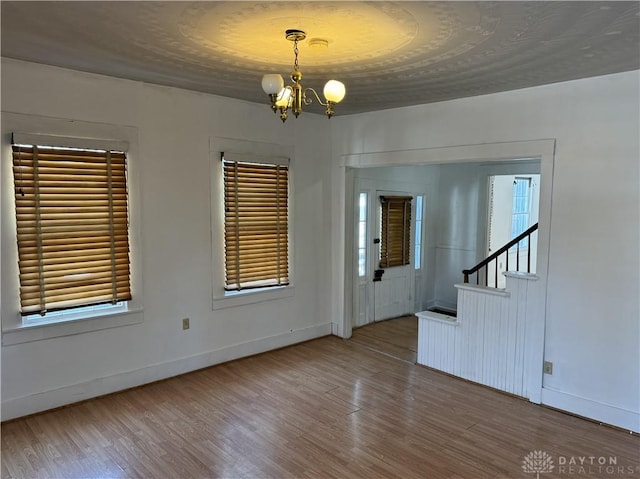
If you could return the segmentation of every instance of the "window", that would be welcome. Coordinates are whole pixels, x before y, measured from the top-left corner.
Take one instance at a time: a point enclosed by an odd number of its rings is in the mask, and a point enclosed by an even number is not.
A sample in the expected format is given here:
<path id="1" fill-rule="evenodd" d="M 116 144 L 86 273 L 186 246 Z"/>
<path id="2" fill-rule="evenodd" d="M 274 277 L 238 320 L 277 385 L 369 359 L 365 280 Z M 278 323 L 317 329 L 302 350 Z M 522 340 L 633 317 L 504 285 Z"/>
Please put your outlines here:
<path id="1" fill-rule="evenodd" d="M 514 181 L 513 186 L 513 202 L 511 228 L 511 239 L 515 238 L 524 232 L 530 226 L 529 223 L 531 207 L 530 189 L 531 183 L 531 178 L 521 178 L 517 177 Z M 528 249 L 528 238 L 523 238 L 517 246 L 521 249 Z M 515 245 L 512 250 L 516 248 Z"/>
<path id="2" fill-rule="evenodd" d="M 289 266 L 288 197 L 289 193 L 288 160 L 280 162 L 273 158 L 271 163 L 254 158 L 247 159 L 247 155 L 222 154 L 224 194 L 225 290 L 230 292 L 251 289 L 285 286 L 289 284 Z"/>
<path id="3" fill-rule="evenodd" d="M 367 228 L 367 204 L 368 196 L 366 192 L 362 192 L 359 194 L 358 215 L 358 274 L 360 278 L 366 275 L 366 248 L 367 236 L 366 232 Z"/>
<path id="4" fill-rule="evenodd" d="M 52 320 L 59 320 L 59 315 L 51 312 L 83 308 L 95 310 L 98 305 L 111 304 L 120 309 L 123 302 L 131 300 L 127 195 L 127 173 L 125 152 L 107 149 L 65 146 L 59 146 L 52 142 L 31 141 L 38 136 L 15 134 L 12 141 L 20 290 L 20 308 L 22 317 L 42 319 L 48 315 Z"/>
<path id="5" fill-rule="evenodd" d="M 410 237 L 411 215 L 411 203 L 412 197 L 396 196 L 381 196 L 381 236 L 380 259 L 380 267 L 383 268 L 410 264 Z"/>
<path id="6" fill-rule="evenodd" d="M 415 235 L 414 250 L 414 268 L 417 270 L 421 268 L 422 233 L 423 211 L 423 196 L 420 195 L 416 197 L 416 218 Z"/>

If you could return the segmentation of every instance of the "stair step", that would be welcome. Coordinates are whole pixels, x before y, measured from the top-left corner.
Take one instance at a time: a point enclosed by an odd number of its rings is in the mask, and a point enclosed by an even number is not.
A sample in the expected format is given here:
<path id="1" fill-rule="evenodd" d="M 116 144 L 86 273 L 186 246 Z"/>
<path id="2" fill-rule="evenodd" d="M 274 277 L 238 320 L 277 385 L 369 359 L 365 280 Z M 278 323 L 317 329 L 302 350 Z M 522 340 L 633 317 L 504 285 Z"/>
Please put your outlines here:
<path id="1" fill-rule="evenodd" d="M 429 311 L 445 315 L 452 317 L 457 317 L 457 311 L 450 310 L 442 308 L 437 307 L 433 307 L 428 309 L 428 311 Z"/>

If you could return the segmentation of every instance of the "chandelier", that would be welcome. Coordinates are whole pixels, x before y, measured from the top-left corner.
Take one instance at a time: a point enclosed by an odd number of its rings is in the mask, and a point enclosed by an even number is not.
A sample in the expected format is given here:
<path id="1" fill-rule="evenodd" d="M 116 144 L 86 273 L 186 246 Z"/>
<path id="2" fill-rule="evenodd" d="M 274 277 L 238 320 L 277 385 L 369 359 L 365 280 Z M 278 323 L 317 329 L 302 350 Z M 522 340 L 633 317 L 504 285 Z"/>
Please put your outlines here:
<path id="1" fill-rule="evenodd" d="M 283 78 L 280 74 L 265 74 L 262 79 L 262 89 L 269 95 L 271 102 L 271 107 L 274 113 L 280 112 L 280 117 L 285 123 L 290 109 L 297 118 L 302 111 L 302 104 L 307 106 L 311 104 L 314 96 L 317 102 L 326 108 L 325 113 L 330 119 L 334 113 L 334 106 L 345 97 L 345 87 L 343 83 L 335 80 L 329 80 L 325 85 L 323 91 L 326 102 L 322 101 L 316 91 L 312 88 L 303 88 L 301 83 L 302 73 L 299 69 L 298 60 L 298 42 L 306 39 L 306 32 L 296 29 L 288 29 L 285 33 L 286 39 L 293 42 L 295 58 L 293 71 L 290 76 L 294 84 L 285 86 Z"/>

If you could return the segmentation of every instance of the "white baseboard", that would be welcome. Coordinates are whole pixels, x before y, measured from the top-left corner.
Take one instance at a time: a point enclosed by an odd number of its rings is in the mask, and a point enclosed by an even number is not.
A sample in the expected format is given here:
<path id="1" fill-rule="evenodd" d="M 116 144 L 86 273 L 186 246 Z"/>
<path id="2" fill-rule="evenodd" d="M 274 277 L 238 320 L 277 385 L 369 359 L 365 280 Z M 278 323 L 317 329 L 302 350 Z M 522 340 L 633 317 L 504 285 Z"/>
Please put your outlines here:
<path id="1" fill-rule="evenodd" d="M 619 427 L 629 431 L 640 432 L 640 413 L 635 411 L 628 410 L 576 396 L 556 390 L 546 388 L 542 388 L 541 403 L 562 410 L 595 420 L 602 423 Z"/>
<path id="2" fill-rule="evenodd" d="M 340 324 L 333 322 L 331 324 L 331 334 L 337 336 L 342 337 L 342 329 Z"/>
<path id="3" fill-rule="evenodd" d="M 1 411 L 3 421 L 47 410 L 145 384 L 225 362 L 332 334 L 332 322 L 313 326 L 229 346 L 197 355 L 156 364 L 139 369 L 116 374 L 26 396 L 8 399 L 2 402 Z"/>

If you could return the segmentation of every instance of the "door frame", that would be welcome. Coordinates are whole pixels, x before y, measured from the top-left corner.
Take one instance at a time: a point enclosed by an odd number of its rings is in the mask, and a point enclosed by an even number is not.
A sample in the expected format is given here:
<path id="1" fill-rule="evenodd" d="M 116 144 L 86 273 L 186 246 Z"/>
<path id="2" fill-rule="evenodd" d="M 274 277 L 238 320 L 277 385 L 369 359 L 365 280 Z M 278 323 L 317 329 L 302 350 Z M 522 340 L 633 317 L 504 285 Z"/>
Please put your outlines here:
<path id="1" fill-rule="evenodd" d="M 555 139 L 491 143 L 435 148 L 420 148 L 408 150 L 378 151 L 336 154 L 332 168 L 332 183 L 334 194 L 332 209 L 333 239 L 334 252 L 332 256 L 332 284 L 336 286 L 332 292 L 332 332 L 341 338 L 350 338 L 352 333 L 353 294 L 352 279 L 353 250 L 351 240 L 353 236 L 353 206 L 354 186 L 352 169 L 357 168 L 479 162 L 490 164 L 499 162 L 540 159 L 540 197 L 537 274 L 539 278 L 537 296 L 533 302 L 537 320 L 528 330 L 528 346 L 525 359 L 526 379 L 531 402 L 540 402 L 543 375 L 542 368 L 544 349 L 544 333 L 547 310 L 547 292 L 551 215 L 551 204 L 555 148 Z"/>
<path id="2" fill-rule="evenodd" d="M 373 250 L 371 246 L 375 233 L 375 223 L 372 219 L 373 211 L 375 204 L 375 189 L 371 180 L 359 178 L 354 175 L 353 169 L 349 169 L 349 181 L 352 185 L 353 206 L 351 228 L 347 228 L 347 237 L 352 237 L 351 260 L 351 265 L 348 269 L 349 279 L 345 278 L 345 282 L 353 286 L 351 303 L 352 308 L 350 318 L 352 328 L 374 323 L 374 313 L 372 307 L 373 288 L 371 280 L 375 266 L 375 259 Z M 359 244 L 359 198 L 362 193 L 367 194 L 366 210 L 365 251 L 365 268 L 364 275 L 360 277 L 358 260 Z M 348 231 L 352 230 L 353 234 L 349 235 Z"/>

